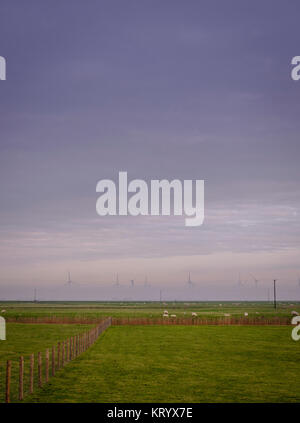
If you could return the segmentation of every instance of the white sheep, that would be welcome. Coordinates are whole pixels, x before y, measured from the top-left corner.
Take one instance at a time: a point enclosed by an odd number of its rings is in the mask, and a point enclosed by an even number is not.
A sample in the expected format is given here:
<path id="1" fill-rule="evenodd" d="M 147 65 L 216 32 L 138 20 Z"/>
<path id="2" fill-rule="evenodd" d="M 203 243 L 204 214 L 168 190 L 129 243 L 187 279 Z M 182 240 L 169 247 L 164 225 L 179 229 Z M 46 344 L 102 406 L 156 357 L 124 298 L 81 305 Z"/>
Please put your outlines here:
<path id="1" fill-rule="evenodd" d="M 171 314 L 170 318 L 171 317 L 172 318 L 176 318 L 176 315 L 175 314 Z"/>
<path id="2" fill-rule="evenodd" d="M 197 317 L 197 313 L 196 312 L 192 312 L 192 317 Z"/>
<path id="3" fill-rule="evenodd" d="M 296 311 L 292 311 L 291 313 L 293 316 L 297 316 L 300 314 Z"/>
<path id="4" fill-rule="evenodd" d="M 224 315 L 225 317 L 229 317 L 232 316 L 228 313 L 225 313 Z"/>
<path id="5" fill-rule="evenodd" d="M 166 310 L 164 310 L 164 314 L 168 314 L 168 311 Z"/>
<path id="6" fill-rule="evenodd" d="M 4 309 L 0 311 L 2 312 L 0 313 L 5 313 L 7 311 Z"/>
<path id="7" fill-rule="evenodd" d="M 247 311 L 246 313 L 245 311 L 244 316 L 246 316 L 247 318 L 248 314 Z"/>
<path id="8" fill-rule="evenodd" d="M 163 316 L 163 317 L 167 317 L 168 319 L 169 315 L 164 313 Z"/>

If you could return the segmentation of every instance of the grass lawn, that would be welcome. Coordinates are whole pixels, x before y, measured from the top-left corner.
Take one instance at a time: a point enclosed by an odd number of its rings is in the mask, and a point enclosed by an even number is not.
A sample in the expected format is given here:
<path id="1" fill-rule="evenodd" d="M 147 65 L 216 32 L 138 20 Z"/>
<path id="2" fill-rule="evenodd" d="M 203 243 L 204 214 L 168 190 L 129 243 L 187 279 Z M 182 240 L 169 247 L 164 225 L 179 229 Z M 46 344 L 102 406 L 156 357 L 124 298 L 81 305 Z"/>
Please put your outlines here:
<path id="1" fill-rule="evenodd" d="M 42 324 L 33 324 L 7 323 L 7 341 L 0 341 L 0 402 L 4 402 L 5 376 L 5 368 L 7 360 L 12 360 L 12 400 L 17 399 L 18 364 L 19 356 L 24 355 L 25 384 L 28 383 L 29 357 L 31 353 L 36 353 L 40 351 L 44 354 L 46 349 L 51 347 L 73 335 L 81 333 L 92 327 L 88 325 L 76 325 L 72 324 L 66 325 Z"/>
<path id="2" fill-rule="evenodd" d="M 26 399 L 29 402 L 298 402 L 300 398 L 300 342 L 291 341 L 291 327 L 269 326 L 258 327 L 254 326 L 136 326 L 118 326 L 110 328 L 101 336 L 93 347 L 58 373 L 45 387 Z"/>

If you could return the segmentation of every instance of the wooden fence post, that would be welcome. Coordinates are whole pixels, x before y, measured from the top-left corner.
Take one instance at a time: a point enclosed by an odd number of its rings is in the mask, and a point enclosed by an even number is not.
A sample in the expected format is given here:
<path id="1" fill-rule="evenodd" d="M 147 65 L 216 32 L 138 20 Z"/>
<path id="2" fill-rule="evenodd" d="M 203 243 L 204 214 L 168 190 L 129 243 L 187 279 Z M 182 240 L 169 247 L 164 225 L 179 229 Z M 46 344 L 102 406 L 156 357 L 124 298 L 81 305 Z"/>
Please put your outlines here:
<path id="1" fill-rule="evenodd" d="M 34 354 L 31 354 L 30 357 L 30 367 L 29 384 L 29 393 L 32 394 L 34 389 Z"/>
<path id="2" fill-rule="evenodd" d="M 45 372 L 46 373 L 45 378 L 45 380 L 46 384 L 49 380 L 49 349 L 46 349 L 46 353 L 45 358 L 46 356 Z"/>
<path id="3" fill-rule="evenodd" d="M 52 369 L 51 367 L 52 372 L 51 373 L 53 377 L 55 374 L 55 346 L 52 346 L 52 358 L 51 356 L 52 362 L 52 367 L 51 365 Z"/>
<path id="4" fill-rule="evenodd" d="M 68 364 L 69 360 L 69 339 L 67 339 L 66 342 L 66 361 Z"/>
<path id="5" fill-rule="evenodd" d="M 57 368 L 59 371 L 60 367 L 60 342 L 58 342 L 57 349 Z"/>
<path id="6" fill-rule="evenodd" d="M 24 368 L 24 359 L 22 355 L 19 360 L 19 400 L 23 400 L 24 396 L 23 390 L 23 386 Z"/>
<path id="7" fill-rule="evenodd" d="M 9 360 L 7 361 L 6 372 L 6 403 L 10 403 L 10 393 L 11 375 L 11 360 Z"/>
<path id="8" fill-rule="evenodd" d="M 41 352 L 38 352 L 38 386 L 41 387 L 42 385 L 42 356 Z"/>
<path id="9" fill-rule="evenodd" d="M 62 367 L 64 367 L 65 357 L 65 341 L 63 341 L 62 344 Z"/>

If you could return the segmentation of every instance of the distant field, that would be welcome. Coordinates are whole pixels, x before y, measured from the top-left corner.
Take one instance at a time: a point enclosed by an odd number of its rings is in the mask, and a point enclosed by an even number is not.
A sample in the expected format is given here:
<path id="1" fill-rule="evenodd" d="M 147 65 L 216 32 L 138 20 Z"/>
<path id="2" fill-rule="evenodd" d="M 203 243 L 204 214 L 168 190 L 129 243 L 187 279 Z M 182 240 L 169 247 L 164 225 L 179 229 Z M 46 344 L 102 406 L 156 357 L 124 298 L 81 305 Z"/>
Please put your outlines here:
<path id="1" fill-rule="evenodd" d="M 17 399 L 18 364 L 18 360 L 21 355 L 24 355 L 25 365 L 25 383 L 27 383 L 28 375 L 29 355 L 40 351 L 44 353 L 46 349 L 51 347 L 58 342 L 64 340 L 69 337 L 82 332 L 86 329 L 92 327 L 89 325 L 77 325 L 73 324 L 67 325 L 26 324 L 17 323 L 7 323 L 7 341 L 0 341 L 0 402 L 4 402 L 5 370 L 6 360 L 12 360 L 12 398 Z"/>
<path id="2" fill-rule="evenodd" d="M 27 402 L 300 402 L 300 344 L 291 340 L 291 327 L 265 326 L 261 327 L 231 326 L 171 326 L 116 326 L 108 329 L 90 350 L 69 364 L 52 379 L 49 384 L 32 396 L 27 398 Z"/>
<path id="3" fill-rule="evenodd" d="M 278 310 L 274 310 L 272 303 L 262 302 L 170 302 L 163 303 L 157 302 L 41 302 L 37 303 L 29 302 L 2 302 L 0 305 L 0 315 L 3 308 L 7 311 L 2 315 L 8 318 L 37 317 L 51 316 L 64 317 L 75 317 L 102 318 L 107 316 L 118 317 L 146 317 L 150 318 L 161 317 L 165 309 L 181 318 L 190 317 L 192 312 L 196 312 L 200 318 L 209 318 L 222 317 L 225 313 L 230 314 L 235 317 L 243 316 L 246 311 L 250 317 L 254 317 L 262 319 L 276 317 L 290 318 L 292 309 L 300 312 L 300 302 L 282 302 L 278 304 Z"/>

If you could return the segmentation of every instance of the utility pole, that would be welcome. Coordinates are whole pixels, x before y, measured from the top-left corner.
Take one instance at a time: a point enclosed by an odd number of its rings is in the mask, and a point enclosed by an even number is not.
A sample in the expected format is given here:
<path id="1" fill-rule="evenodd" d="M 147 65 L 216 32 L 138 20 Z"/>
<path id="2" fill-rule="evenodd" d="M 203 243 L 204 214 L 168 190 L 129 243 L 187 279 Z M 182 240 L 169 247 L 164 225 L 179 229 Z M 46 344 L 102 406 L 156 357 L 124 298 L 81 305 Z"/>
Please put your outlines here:
<path id="1" fill-rule="evenodd" d="M 274 279 L 273 283 L 274 281 L 274 309 L 278 308 L 277 307 L 276 298 L 276 279 Z"/>

